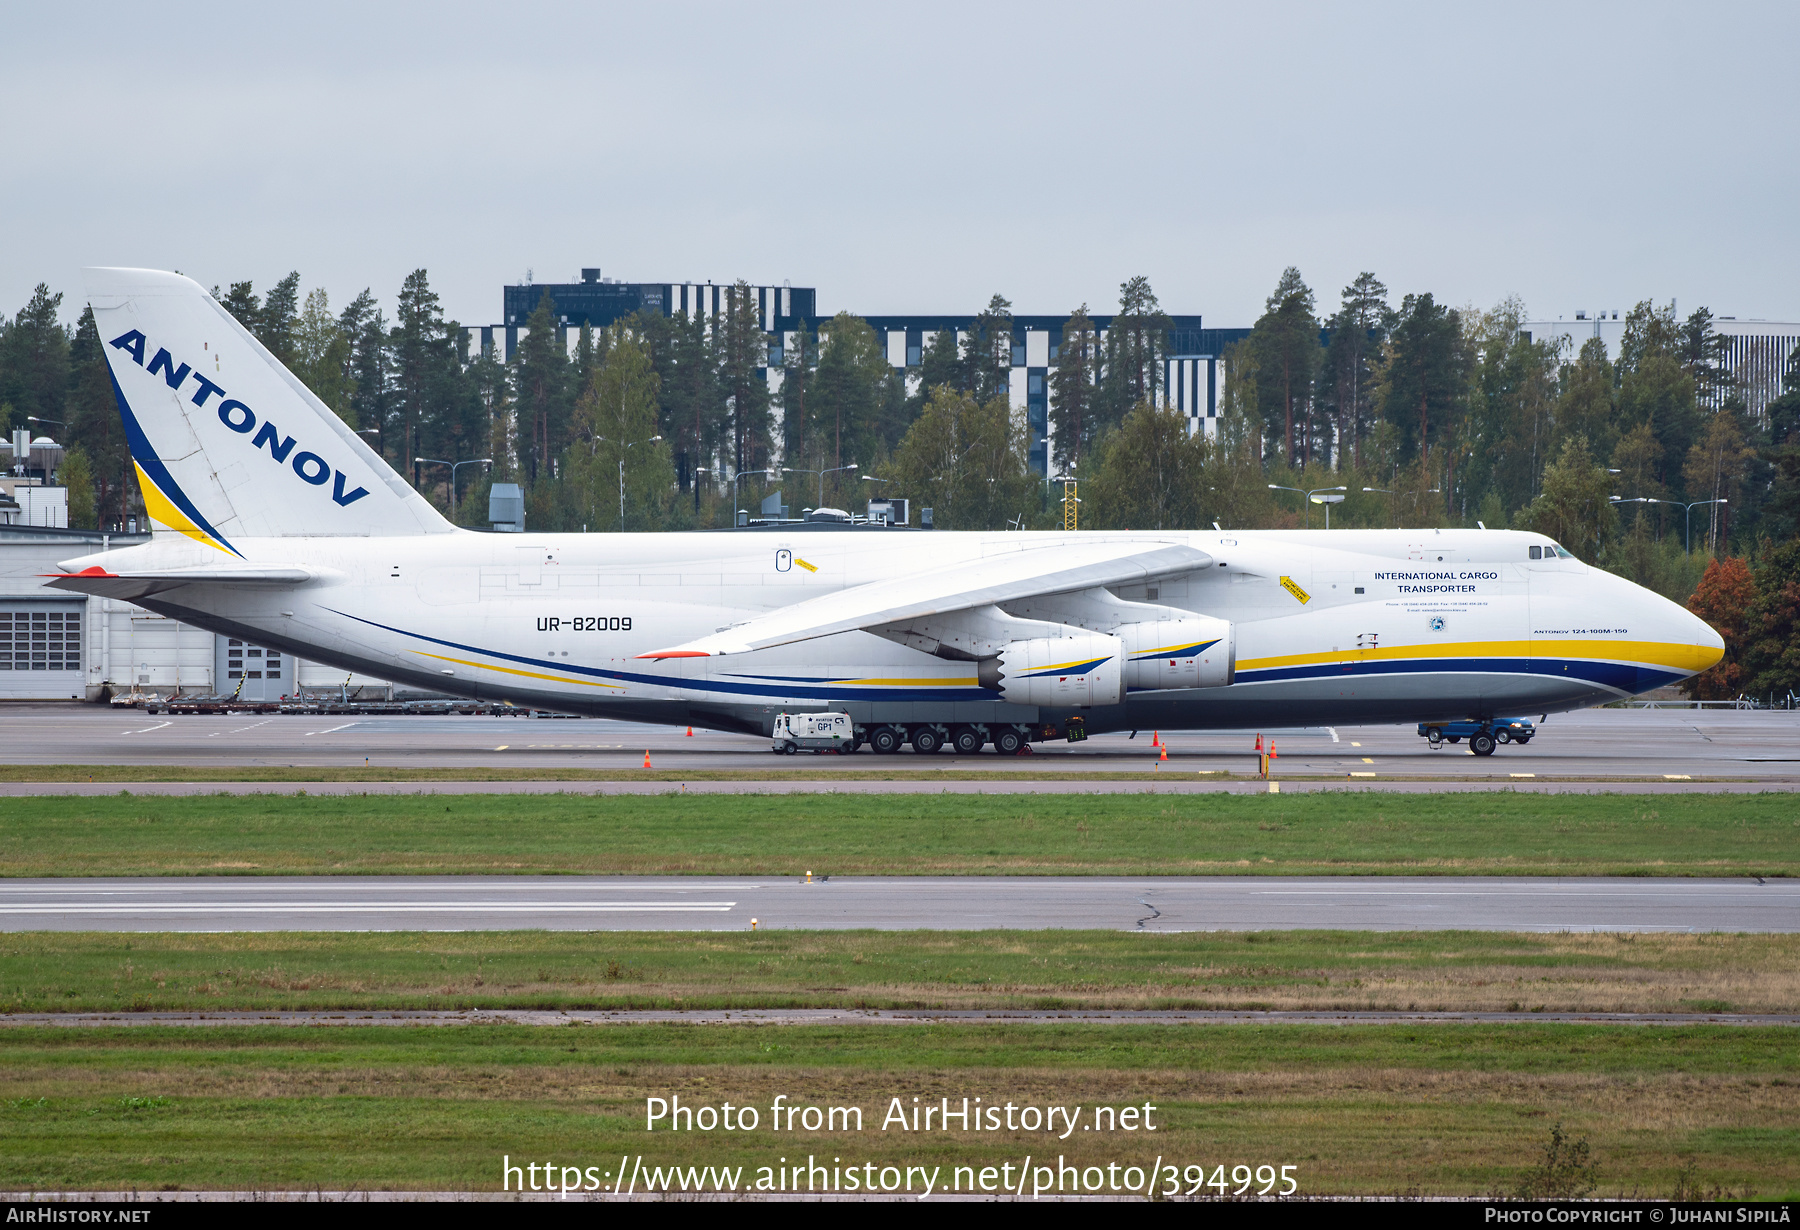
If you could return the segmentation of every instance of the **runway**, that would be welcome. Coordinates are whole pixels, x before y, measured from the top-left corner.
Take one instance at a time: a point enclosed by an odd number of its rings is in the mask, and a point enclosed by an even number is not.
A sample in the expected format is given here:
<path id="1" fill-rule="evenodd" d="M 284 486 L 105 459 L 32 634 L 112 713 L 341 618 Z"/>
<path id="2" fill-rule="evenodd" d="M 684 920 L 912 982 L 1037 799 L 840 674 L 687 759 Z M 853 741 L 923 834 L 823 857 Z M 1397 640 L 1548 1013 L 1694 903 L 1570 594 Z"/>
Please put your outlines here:
<path id="1" fill-rule="evenodd" d="M 876 772 L 929 783 L 944 773 L 978 774 L 983 789 L 1035 789 L 1026 780 L 1072 781 L 1100 774 L 1152 783 L 1185 780 L 1198 788 L 1201 773 L 1229 772 L 1241 779 L 1255 771 L 1255 732 L 1162 732 L 1168 759 L 1150 741 L 1156 731 L 1096 736 L 1081 744 L 1043 743 L 1030 756 L 876 755 L 772 757 L 765 739 L 589 719 L 556 720 L 449 716 L 348 719 L 286 716 L 158 717 L 85 705 L 0 707 L 0 765 L 140 765 L 173 768 L 256 769 L 358 768 L 640 772 L 646 752 L 662 772 L 751 772 L 783 781 Z M 1550 716 L 1530 745 L 1502 747 L 1492 758 L 1474 758 L 1463 745 L 1432 751 L 1412 726 L 1302 727 L 1259 732 L 1277 745 L 1276 777 L 1357 786 L 1409 783 L 1412 789 L 1462 788 L 1471 785 L 1529 788 L 1584 782 L 1688 790 L 1690 783 L 1735 783 L 1759 788 L 1800 789 L 1800 711 L 1595 710 Z M 8 783 L 0 793 L 41 793 L 32 783 Z M 844 789 L 892 790 L 895 784 L 845 784 Z M 479 788 L 507 790 L 535 788 L 506 782 Z M 748 789 L 779 788 L 763 780 Z"/>
<path id="2" fill-rule="evenodd" d="M 1152 931 L 1305 929 L 1575 931 L 1800 931 L 1800 881 L 1769 880 L 1350 877 L 1266 878 L 913 877 L 833 879 L 821 882 L 751 877 L 289 877 L 0 880 L 0 931 L 55 930 L 146 931 L 629 930 L 739 931 L 751 929 L 1134 929 Z"/>

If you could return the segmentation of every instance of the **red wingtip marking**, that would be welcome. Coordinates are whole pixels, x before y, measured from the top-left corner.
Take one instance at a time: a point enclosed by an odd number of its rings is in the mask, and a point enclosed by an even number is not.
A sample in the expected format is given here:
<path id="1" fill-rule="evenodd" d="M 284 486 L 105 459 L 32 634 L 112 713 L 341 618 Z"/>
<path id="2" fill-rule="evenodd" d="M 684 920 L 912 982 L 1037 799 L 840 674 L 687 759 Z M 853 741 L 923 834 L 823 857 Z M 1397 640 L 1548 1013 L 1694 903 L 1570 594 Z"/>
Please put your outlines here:
<path id="1" fill-rule="evenodd" d="M 82 577 L 98 577 L 117 578 L 118 574 L 111 573 L 99 566 L 91 566 L 78 572 L 54 574 L 37 574 L 44 577 L 51 578 Z"/>
<path id="2" fill-rule="evenodd" d="M 639 659 L 699 658 L 712 656 L 704 651 L 655 651 L 635 656 Z"/>

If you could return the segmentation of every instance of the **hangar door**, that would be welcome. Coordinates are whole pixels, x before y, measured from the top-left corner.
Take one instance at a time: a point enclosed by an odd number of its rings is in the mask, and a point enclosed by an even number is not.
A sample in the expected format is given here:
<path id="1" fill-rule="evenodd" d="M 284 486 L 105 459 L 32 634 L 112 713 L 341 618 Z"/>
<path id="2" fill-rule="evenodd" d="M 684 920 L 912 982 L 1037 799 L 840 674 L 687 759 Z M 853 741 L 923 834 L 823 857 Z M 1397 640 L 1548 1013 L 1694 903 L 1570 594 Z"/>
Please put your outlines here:
<path id="1" fill-rule="evenodd" d="M 222 681 L 214 690 L 220 694 L 233 694 L 243 701 L 275 701 L 297 692 L 296 660 L 287 657 L 278 649 L 267 649 L 239 639 L 215 636 L 215 678 Z"/>
<path id="2" fill-rule="evenodd" d="M 0 601 L 0 699 L 80 699 L 86 696 L 83 668 L 83 604 L 60 601 Z"/>

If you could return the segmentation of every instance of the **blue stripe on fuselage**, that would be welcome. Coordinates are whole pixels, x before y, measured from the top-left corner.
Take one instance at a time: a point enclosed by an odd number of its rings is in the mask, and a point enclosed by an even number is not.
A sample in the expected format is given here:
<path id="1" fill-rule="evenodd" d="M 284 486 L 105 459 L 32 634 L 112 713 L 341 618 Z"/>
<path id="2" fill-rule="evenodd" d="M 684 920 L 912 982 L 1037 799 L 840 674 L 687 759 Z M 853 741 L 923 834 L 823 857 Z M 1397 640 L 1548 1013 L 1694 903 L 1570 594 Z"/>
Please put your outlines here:
<path id="1" fill-rule="evenodd" d="M 794 681 L 831 689 L 814 691 L 807 688 L 776 688 L 711 679 L 690 680 L 583 666 L 502 652 L 415 633 L 327 607 L 323 608 L 361 623 L 433 644 L 516 663 L 592 677 L 666 687 L 760 697 L 807 696 L 822 700 L 969 701 L 997 701 L 1003 699 L 999 693 L 983 688 L 954 687 L 938 688 L 838 687 L 827 682 Z"/>

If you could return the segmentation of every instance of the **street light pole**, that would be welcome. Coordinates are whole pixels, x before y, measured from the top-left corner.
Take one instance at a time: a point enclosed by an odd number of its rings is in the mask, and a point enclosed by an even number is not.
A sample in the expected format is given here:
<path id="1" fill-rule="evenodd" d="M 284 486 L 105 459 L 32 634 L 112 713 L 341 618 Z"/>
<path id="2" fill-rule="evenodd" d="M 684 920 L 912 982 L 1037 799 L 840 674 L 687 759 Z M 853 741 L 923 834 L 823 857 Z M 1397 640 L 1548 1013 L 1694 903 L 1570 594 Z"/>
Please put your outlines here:
<path id="1" fill-rule="evenodd" d="M 1684 504 L 1679 501 L 1664 500 L 1650 497 L 1640 497 L 1624 498 L 1613 496 L 1608 499 L 1613 503 L 1632 503 L 1661 504 L 1684 507 L 1684 553 L 1691 555 L 1691 511 L 1693 507 L 1717 504 L 1728 504 L 1728 499 L 1703 500 Z"/>
<path id="2" fill-rule="evenodd" d="M 456 520 L 457 492 L 457 477 L 456 472 L 462 465 L 473 464 L 491 464 L 491 458 L 471 459 L 455 462 L 439 459 L 414 457 L 415 464 L 442 464 L 448 466 L 451 470 L 450 493 L 450 520 L 454 524 Z"/>
<path id="3" fill-rule="evenodd" d="M 625 493 L 623 477 L 623 462 L 627 451 L 638 444 L 659 442 L 662 438 L 659 433 L 647 439 L 624 443 L 621 449 L 618 465 L 618 484 L 620 532 L 624 532 L 625 507 Z M 596 441 L 619 443 L 602 436 L 595 436 Z"/>
<path id="4" fill-rule="evenodd" d="M 1400 494 L 1391 489 L 1382 489 L 1364 486 L 1361 490 L 1366 493 L 1384 493 L 1393 496 Z M 1409 498 L 1417 498 L 1421 494 L 1434 494 L 1441 493 L 1440 489 L 1432 488 L 1422 493 L 1418 492 L 1406 492 Z M 1391 516 L 1391 520 L 1397 520 L 1397 515 Z"/>
<path id="5" fill-rule="evenodd" d="M 1292 491 L 1305 495 L 1307 499 L 1305 508 L 1306 520 L 1306 528 L 1310 529 L 1310 505 L 1314 502 L 1324 503 L 1313 498 L 1321 492 L 1339 492 L 1349 490 L 1344 486 L 1308 490 L 1273 484 L 1268 484 L 1269 489 L 1275 489 Z M 1327 505 L 1327 528 L 1329 528 L 1329 505 Z"/>
<path id="6" fill-rule="evenodd" d="M 822 470 L 799 469 L 785 466 L 781 467 L 782 473 L 811 473 L 816 475 L 818 479 L 818 491 L 815 509 L 822 505 L 822 499 L 823 477 L 827 474 L 860 468 L 855 462 L 849 465 Z"/>

